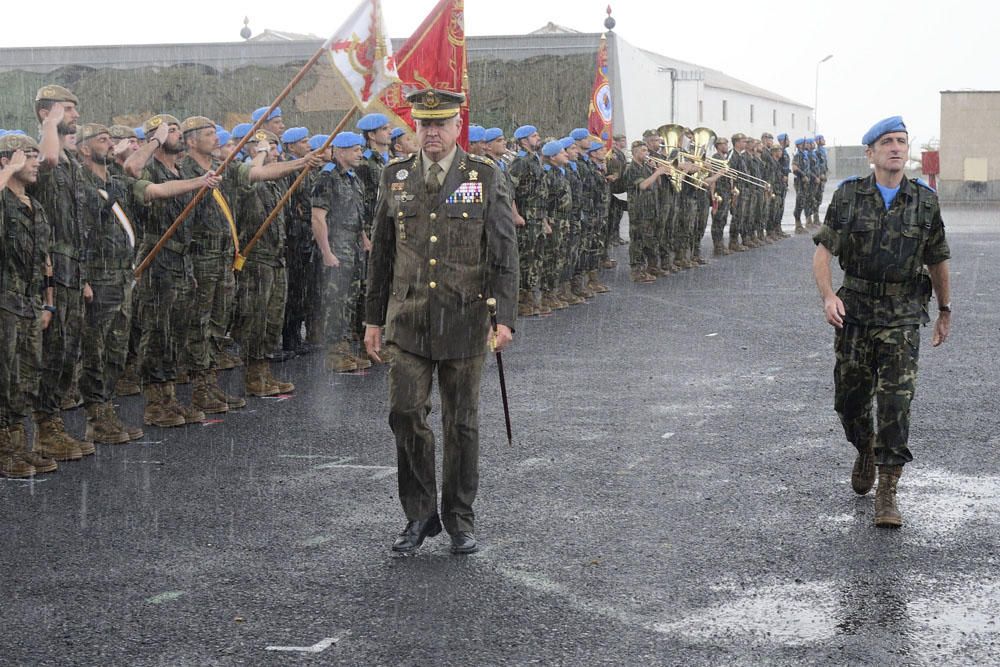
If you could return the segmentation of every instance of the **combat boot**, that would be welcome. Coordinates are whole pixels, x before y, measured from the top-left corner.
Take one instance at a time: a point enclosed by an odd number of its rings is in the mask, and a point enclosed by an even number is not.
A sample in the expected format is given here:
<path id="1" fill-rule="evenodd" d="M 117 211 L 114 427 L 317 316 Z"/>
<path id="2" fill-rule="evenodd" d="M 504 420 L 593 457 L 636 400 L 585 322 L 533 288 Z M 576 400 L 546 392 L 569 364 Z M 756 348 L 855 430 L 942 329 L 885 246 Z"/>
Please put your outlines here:
<path id="1" fill-rule="evenodd" d="M 228 370 L 242 366 L 242 361 L 240 357 L 226 350 L 222 350 L 215 355 L 215 361 L 219 370 Z"/>
<path id="2" fill-rule="evenodd" d="M 86 406 L 86 426 L 85 439 L 91 442 L 102 444 L 121 444 L 129 442 L 129 434 L 118 428 L 108 417 L 102 403 L 93 403 Z"/>
<path id="3" fill-rule="evenodd" d="M 280 394 L 286 394 L 294 391 L 296 386 L 292 383 L 279 380 L 272 373 L 269 362 L 265 361 L 263 362 L 262 370 L 265 380 L 271 385 L 277 388 Z M 352 360 L 355 360 L 356 367 L 360 368 L 357 363 L 357 358 L 351 355 Z M 369 367 L 370 363 L 366 366 Z"/>
<path id="4" fill-rule="evenodd" d="M 200 423 L 204 422 L 205 418 L 205 413 L 194 407 L 181 404 L 176 397 L 174 383 L 167 382 L 164 387 L 163 394 L 165 401 L 165 406 L 172 411 L 180 416 L 184 419 L 185 424 Z"/>
<path id="5" fill-rule="evenodd" d="M 358 370 L 364 370 L 372 367 L 373 363 L 372 361 L 363 350 L 364 344 L 362 343 L 358 354 L 352 353 L 351 355 L 357 366 Z"/>
<path id="6" fill-rule="evenodd" d="M 713 257 L 719 257 L 726 255 L 725 249 L 721 240 L 717 241 L 713 241 Z"/>
<path id="7" fill-rule="evenodd" d="M 115 394 L 118 396 L 124 396 L 137 395 L 141 393 L 141 382 L 134 364 L 128 364 L 125 369 L 123 374 L 119 378 L 115 387 Z"/>
<path id="8" fill-rule="evenodd" d="M 795 216 L 795 223 L 794 234 L 802 234 L 807 232 L 801 221 L 799 216 Z"/>
<path id="9" fill-rule="evenodd" d="M 182 369 L 177 372 L 175 380 L 173 384 L 177 384 L 184 385 L 190 383 L 190 375 L 188 369 Z"/>
<path id="10" fill-rule="evenodd" d="M 587 288 L 596 294 L 597 293 L 607 293 L 611 291 L 610 288 L 599 281 L 599 275 L 597 270 L 591 270 L 585 276 Z"/>
<path id="11" fill-rule="evenodd" d="M 606 258 L 601 261 L 601 269 L 614 269 L 617 265 L 617 260 L 610 258 Z"/>
<path id="12" fill-rule="evenodd" d="M 16 451 L 13 445 L 9 428 L 3 426 L 0 430 L 0 477 L 12 478 L 17 479 L 32 477 L 36 474 L 36 469 Z"/>
<path id="13" fill-rule="evenodd" d="M 532 291 L 532 302 L 535 313 L 540 316 L 550 315 L 552 311 L 549 307 L 545 305 L 540 291 Z"/>
<path id="14" fill-rule="evenodd" d="M 130 440 L 138 440 L 144 436 L 144 432 L 141 428 L 124 424 L 117 414 L 112 402 L 109 401 L 103 404 L 103 410 L 108 419 L 120 430 L 126 433 Z"/>
<path id="15" fill-rule="evenodd" d="M 220 401 L 225 402 L 230 410 L 242 408 L 246 406 L 246 400 L 240 396 L 230 395 L 222 389 L 218 382 L 217 372 L 211 369 L 208 387 L 213 396 Z"/>
<path id="16" fill-rule="evenodd" d="M 817 228 L 821 226 L 821 222 L 819 218 L 818 210 L 814 212 L 813 217 L 813 224 L 815 228 Z"/>
<path id="17" fill-rule="evenodd" d="M 559 310 L 567 308 L 567 304 L 556 298 L 554 294 L 551 290 L 546 290 L 542 292 L 542 303 L 551 310 Z"/>
<path id="18" fill-rule="evenodd" d="M 229 406 L 227 402 L 221 399 L 212 391 L 211 386 L 213 384 L 210 372 L 206 371 L 193 373 L 192 407 L 206 414 L 221 414 L 229 411 Z"/>
<path id="19" fill-rule="evenodd" d="M 852 469 L 851 480 L 852 489 L 859 495 L 864 495 L 868 493 L 874 485 L 876 473 L 874 446 L 874 441 L 869 441 L 868 445 L 863 450 L 859 450 Z"/>
<path id="20" fill-rule="evenodd" d="M 558 293 L 559 299 L 571 306 L 585 303 L 585 299 L 575 293 L 570 281 L 566 281 L 562 285 Z"/>
<path id="21" fill-rule="evenodd" d="M 84 455 L 83 448 L 73 439 L 65 436 L 65 431 L 62 421 L 58 416 L 35 412 L 33 416 L 35 426 L 32 450 L 43 456 L 59 461 L 80 460 Z"/>
<path id="22" fill-rule="evenodd" d="M 535 314 L 529 290 L 520 290 L 518 301 L 518 317 L 529 317 Z"/>
<path id="23" fill-rule="evenodd" d="M 20 420 L 9 428 L 10 438 L 15 453 L 24 461 L 35 468 L 35 473 L 38 474 L 56 471 L 58 467 L 57 462 L 53 459 L 45 456 L 40 453 L 28 449 L 27 444 L 27 439 L 24 424 Z"/>
<path id="24" fill-rule="evenodd" d="M 633 282 L 640 283 L 649 283 L 655 281 L 655 277 L 647 273 L 639 268 L 631 270 L 630 278 Z"/>
<path id="25" fill-rule="evenodd" d="M 67 411 L 75 409 L 83 405 L 83 400 L 77 382 L 73 382 L 60 404 L 60 410 Z"/>
<path id="26" fill-rule="evenodd" d="M 144 424 L 164 428 L 180 426 L 185 423 L 184 418 L 169 408 L 165 395 L 165 383 L 150 383 L 144 389 L 146 404 L 144 410 Z"/>
<path id="27" fill-rule="evenodd" d="M 574 275 L 571 284 L 572 291 L 577 296 L 585 299 L 589 299 L 594 297 L 597 294 L 588 287 L 587 273 L 579 273 Z"/>
<path id="28" fill-rule="evenodd" d="M 327 351 L 325 362 L 326 370 L 338 373 L 346 373 L 359 370 L 350 349 L 350 343 L 346 341 L 340 341 L 340 342 L 330 345 Z M 268 384 L 277 393 L 277 388 Z M 264 395 L 274 395 L 272 394 L 261 394 Z"/>
<path id="29" fill-rule="evenodd" d="M 896 504 L 896 496 L 897 484 L 902 472 L 902 466 L 884 466 L 878 466 L 878 484 L 875 499 L 875 516 L 874 521 L 876 527 L 882 527 L 897 528 L 902 526 L 903 520 Z"/>

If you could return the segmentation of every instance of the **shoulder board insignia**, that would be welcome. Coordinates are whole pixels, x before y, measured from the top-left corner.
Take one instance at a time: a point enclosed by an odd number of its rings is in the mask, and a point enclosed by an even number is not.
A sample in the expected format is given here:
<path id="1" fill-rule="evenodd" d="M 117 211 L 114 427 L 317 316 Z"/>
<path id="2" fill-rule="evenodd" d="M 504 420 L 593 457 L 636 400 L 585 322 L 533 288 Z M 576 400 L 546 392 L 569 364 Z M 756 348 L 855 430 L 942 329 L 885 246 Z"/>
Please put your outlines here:
<path id="1" fill-rule="evenodd" d="M 408 161 L 413 159 L 416 154 L 409 154 L 411 155 L 401 156 L 393 159 L 388 162 L 386 166 L 390 166 L 400 164 Z"/>
<path id="2" fill-rule="evenodd" d="M 851 176 L 843 180 L 838 186 L 839 187 L 845 184 L 857 181 L 863 180 L 864 177 L 856 175 L 855 176 Z"/>
<path id="3" fill-rule="evenodd" d="M 487 157 L 473 154 L 468 154 L 467 157 L 470 161 L 472 161 L 484 164 L 491 166 L 491 167 L 496 165 L 492 160 Z"/>
<path id="4" fill-rule="evenodd" d="M 923 187 L 932 192 L 936 192 L 936 190 L 926 182 L 920 178 L 915 178 L 910 180 L 918 185 Z"/>

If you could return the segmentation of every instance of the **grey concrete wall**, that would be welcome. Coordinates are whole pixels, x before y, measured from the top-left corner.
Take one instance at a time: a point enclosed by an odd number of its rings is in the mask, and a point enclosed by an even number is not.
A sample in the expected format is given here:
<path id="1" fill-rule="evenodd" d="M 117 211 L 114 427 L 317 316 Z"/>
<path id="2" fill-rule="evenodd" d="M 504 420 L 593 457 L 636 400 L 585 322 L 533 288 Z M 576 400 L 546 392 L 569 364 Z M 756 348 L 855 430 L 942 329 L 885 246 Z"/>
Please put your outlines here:
<path id="1" fill-rule="evenodd" d="M 854 175 L 865 176 L 870 172 L 869 162 L 864 154 L 865 146 L 842 146 L 828 147 L 829 166 L 830 170 L 827 181 L 838 181 Z"/>
<path id="2" fill-rule="evenodd" d="M 958 180 L 940 180 L 938 184 L 938 192 L 940 201 L 947 203 L 960 204 L 1000 204 L 1000 181 L 974 182 L 969 182 Z"/>

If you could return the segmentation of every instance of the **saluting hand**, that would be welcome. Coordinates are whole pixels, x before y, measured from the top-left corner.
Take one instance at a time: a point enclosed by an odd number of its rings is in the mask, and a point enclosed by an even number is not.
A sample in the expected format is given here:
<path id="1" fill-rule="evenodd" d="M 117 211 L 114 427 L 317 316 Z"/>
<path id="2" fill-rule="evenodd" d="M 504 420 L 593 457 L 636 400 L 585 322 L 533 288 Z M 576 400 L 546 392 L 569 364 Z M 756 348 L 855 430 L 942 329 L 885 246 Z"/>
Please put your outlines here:
<path id="1" fill-rule="evenodd" d="M 165 122 L 161 122 L 159 126 L 156 129 L 152 138 L 158 140 L 158 148 L 163 146 L 170 132 L 169 124 Z"/>

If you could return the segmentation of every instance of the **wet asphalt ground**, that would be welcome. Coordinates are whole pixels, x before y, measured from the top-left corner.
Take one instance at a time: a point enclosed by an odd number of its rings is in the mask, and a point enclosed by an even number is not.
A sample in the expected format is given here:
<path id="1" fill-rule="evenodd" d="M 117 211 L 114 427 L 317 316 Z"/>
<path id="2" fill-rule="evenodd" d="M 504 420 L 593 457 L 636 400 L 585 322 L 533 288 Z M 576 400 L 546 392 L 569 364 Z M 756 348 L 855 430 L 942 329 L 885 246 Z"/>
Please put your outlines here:
<path id="1" fill-rule="evenodd" d="M 481 487 L 477 504 L 480 553 L 452 557 L 445 535 L 429 539 L 415 557 L 393 557 L 388 548 L 404 521 L 395 493 L 395 450 L 387 423 L 385 368 L 354 375 L 330 375 L 314 354 L 275 367 L 299 389 L 287 399 L 251 399 L 247 408 L 203 426 L 148 431 L 142 444 L 98 447 L 98 454 L 31 481 L 0 481 L 0 663 L 16 665 L 445 665 L 996 664 L 1000 659 L 1000 469 L 997 455 L 1000 216 L 995 209 L 944 209 L 952 253 L 954 329 L 946 346 L 932 350 L 926 327 L 911 438 L 915 458 L 900 480 L 900 505 L 907 525 L 895 532 L 873 528 L 873 495 L 857 498 L 848 484 L 853 455 L 832 409 L 832 329 L 825 324 L 810 273 L 811 241 L 802 235 L 642 286 L 628 282 L 624 247 L 618 248 L 619 268 L 606 273 L 614 292 L 553 316 L 519 323 L 515 347 L 504 355 L 514 423 L 515 446 L 506 443 L 495 365 L 485 369 L 481 413 Z M 141 400 L 123 399 L 124 415 L 141 423 Z M 82 409 L 68 414 L 69 425 L 82 432 Z M 224 380 L 236 391 L 242 382 L 232 371 Z"/>

